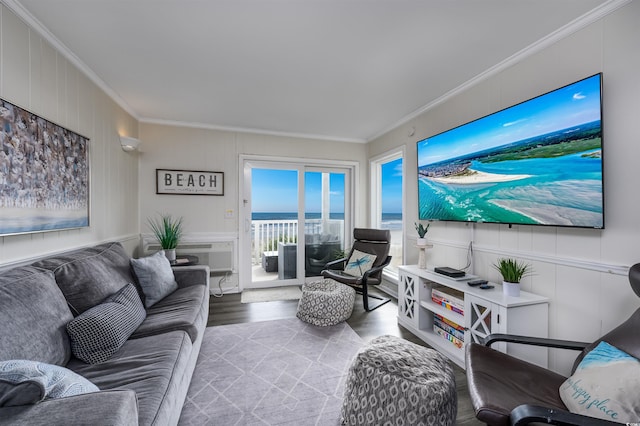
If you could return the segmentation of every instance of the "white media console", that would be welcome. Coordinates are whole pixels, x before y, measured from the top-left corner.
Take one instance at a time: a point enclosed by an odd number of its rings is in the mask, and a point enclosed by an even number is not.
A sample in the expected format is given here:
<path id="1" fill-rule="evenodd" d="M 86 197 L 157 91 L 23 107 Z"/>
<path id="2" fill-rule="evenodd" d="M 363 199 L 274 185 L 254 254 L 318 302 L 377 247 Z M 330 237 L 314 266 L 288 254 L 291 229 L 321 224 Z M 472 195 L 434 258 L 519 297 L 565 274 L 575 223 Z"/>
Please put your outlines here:
<path id="1" fill-rule="evenodd" d="M 469 286 L 466 280 L 454 279 L 414 265 L 399 266 L 398 313 L 398 322 L 426 343 L 447 356 L 461 368 L 465 368 L 465 343 L 476 342 L 491 333 L 505 333 L 538 337 L 548 337 L 548 298 L 522 291 L 519 297 L 503 296 L 502 284 L 490 283 L 494 288 L 485 290 Z M 513 344 L 495 343 L 491 347 L 546 368 L 549 360 L 547 348 Z M 451 293 L 456 306 L 448 308 L 432 300 L 432 292 L 435 287 L 437 295 Z M 451 327 L 450 323 L 455 323 L 459 327 L 448 329 L 452 333 L 443 332 L 443 328 Z"/>

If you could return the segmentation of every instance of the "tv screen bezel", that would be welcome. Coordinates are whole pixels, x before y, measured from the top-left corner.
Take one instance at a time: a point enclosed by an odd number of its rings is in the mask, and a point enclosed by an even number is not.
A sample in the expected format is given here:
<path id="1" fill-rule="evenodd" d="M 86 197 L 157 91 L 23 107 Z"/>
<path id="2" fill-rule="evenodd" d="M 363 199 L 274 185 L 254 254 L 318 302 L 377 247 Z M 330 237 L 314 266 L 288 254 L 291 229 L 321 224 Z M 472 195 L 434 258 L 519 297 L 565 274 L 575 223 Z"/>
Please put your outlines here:
<path id="1" fill-rule="evenodd" d="M 422 221 L 439 222 L 474 223 L 503 224 L 511 226 L 517 225 L 585 229 L 604 230 L 606 222 L 605 220 L 606 206 L 605 199 L 604 144 L 603 99 L 603 73 L 599 72 L 594 74 L 569 83 L 565 85 L 519 102 L 494 112 L 464 123 L 446 130 L 421 139 L 416 142 L 416 170 L 418 175 L 417 182 L 417 192 L 418 220 Z M 560 91 L 578 83 L 592 78 L 599 75 L 599 109 L 600 131 L 601 143 L 600 141 L 601 179 L 601 188 L 602 226 L 588 226 L 569 224 L 562 224 L 554 223 L 550 224 L 540 223 L 526 223 L 503 221 L 477 220 L 449 219 L 450 218 L 426 218 L 420 217 L 421 213 L 420 204 L 420 177 L 419 173 L 420 169 L 420 144 L 428 140 L 471 124 L 527 103 L 555 92 Z"/>

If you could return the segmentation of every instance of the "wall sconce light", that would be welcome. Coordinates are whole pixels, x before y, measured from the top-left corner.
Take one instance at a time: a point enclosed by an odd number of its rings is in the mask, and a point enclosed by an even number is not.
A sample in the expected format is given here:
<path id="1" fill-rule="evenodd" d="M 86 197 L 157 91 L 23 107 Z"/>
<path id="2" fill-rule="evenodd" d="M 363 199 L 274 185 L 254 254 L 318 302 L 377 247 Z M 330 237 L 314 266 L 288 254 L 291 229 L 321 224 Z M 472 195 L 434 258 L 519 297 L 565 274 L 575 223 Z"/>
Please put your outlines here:
<path id="1" fill-rule="evenodd" d="M 120 136 L 120 140 L 122 149 L 126 152 L 131 152 L 136 151 L 140 142 L 139 139 L 134 138 L 126 136 Z"/>

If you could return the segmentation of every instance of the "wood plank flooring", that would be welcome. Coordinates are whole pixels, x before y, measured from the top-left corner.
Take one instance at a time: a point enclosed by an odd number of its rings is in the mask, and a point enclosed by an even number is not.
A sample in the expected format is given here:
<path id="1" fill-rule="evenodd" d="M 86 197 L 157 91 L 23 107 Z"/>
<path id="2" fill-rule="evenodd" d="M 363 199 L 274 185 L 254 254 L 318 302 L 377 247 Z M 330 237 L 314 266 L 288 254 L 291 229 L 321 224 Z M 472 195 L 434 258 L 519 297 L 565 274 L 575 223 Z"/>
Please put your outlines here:
<path id="1" fill-rule="evenodd" d="M 252 303 L 242 304 L 240 300 L 240 294 L 227 294 L 220 298 L 211 297 L 209 319 L 208 326 L 212 326 L 290 318 L 295 317 L 298 300 Z M 368 313 L 363 310 L 361 295 L 356 295 L 356 302 L 352 316 L 347 322 L 352 328 L 363 340 L 368 341 L 378 336 L 387 334 L 397 336 L 427 347 L 425 343 L 397 323 L 397 304 L 394 299 L 378 309 Z M 484 424 L 476 420 L 469 398 L 464 370 L 454 365 L 458 397 L 458 408 L 457 425 L 479 425 Z"/>

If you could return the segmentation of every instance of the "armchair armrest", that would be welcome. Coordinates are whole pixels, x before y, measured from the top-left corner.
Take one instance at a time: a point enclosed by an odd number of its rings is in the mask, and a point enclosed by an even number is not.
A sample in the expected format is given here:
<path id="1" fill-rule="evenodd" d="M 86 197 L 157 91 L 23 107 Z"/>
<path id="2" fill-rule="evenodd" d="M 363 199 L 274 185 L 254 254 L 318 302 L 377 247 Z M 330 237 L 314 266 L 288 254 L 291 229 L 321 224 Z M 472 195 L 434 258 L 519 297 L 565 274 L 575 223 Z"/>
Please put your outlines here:
<path id="1" fill-rule="evenodd" d="M 583 426 L 620 425 L 620 423 L 613 422 L 606 420 L 576 414 L 563 410 L 549 408 L 532 405 L 520 405 L 512 410 L 510 414 L 510 419 L 511 425 L 516 426 L 527 425 L 534 422 L 539 423 L 570 426 Z"/>
<path id="2" fill-rule="evenodd" d="M 329 262 L 325 265 L 324 269 L 337 269 L 336 267 L 341 264 L 347 261 L 348 260 L 345 256 L 345 258 L 337 259 Z M 342 266 L 342 269 L 344 269 L 344 266 Z"/>
<path id="3" fill-rule="evenodd" d="M 380 271 L 390 264 L 392 257 L 393 256 L 387 256 L 387 257 L 384 262 L 380 265 L 376 267 L 372 268 L 368 270 L 364 273 L 362 278 L 364 283 L 365 282 L 366 282 L 369 276 Z"/>
<path id="4" fill-rule="evenodd" d="M 0 426 L 57 425 L 79 426 L 84 425 L 101 426 L 112 425 L 133 426 L 138 425 L 138 416 L 137 397 L 135 392 L 131 390 L 109 390 L 56 399 L 46 400 L 40 403 L 20 406 L 0 407 Z"/>
<path id="5" fill-rule="evenodd" d="M 534 337 L 496 333 L 486 336 L 483 341 L 484 346 L 489 346 L 496 342 L 503 342 L 524 344 L 554 348 L 576 350 L 580 351 L 585 349 L 590 343 L 554 339 Z"/>

